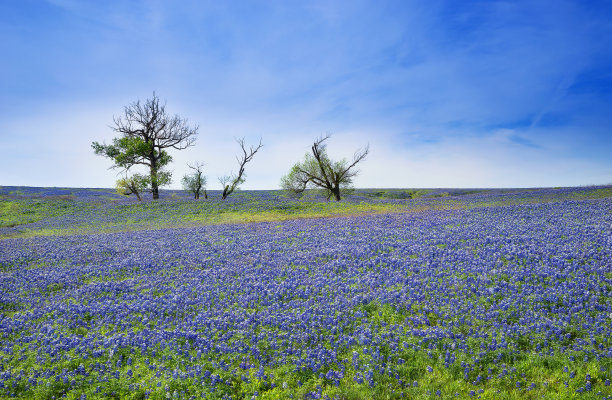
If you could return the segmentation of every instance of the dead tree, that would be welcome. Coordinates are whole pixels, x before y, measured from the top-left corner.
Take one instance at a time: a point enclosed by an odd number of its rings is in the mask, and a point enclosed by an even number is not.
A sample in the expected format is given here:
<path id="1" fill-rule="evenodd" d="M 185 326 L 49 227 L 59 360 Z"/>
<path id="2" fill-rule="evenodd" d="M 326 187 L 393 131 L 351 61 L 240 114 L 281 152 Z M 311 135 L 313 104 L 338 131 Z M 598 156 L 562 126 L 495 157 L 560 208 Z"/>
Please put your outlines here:
<path id="1" fill-rule="evenodd" d="M 258 146 L 256 147 L 250 146 L 248 151 L 245 144 L 244 138 L 236 139 L 241 148 L 242 152 L 241 157 L 236 157 L 239 164 L 238 173 L 220 177 L 219 180 L 223 187 L 222 199 L 226 199 L 231 194 L 245 181 L 245 176 L 244 169 L 246 164 L 251 161 L 257 152 L 263 145 L 260 138 Z"/>

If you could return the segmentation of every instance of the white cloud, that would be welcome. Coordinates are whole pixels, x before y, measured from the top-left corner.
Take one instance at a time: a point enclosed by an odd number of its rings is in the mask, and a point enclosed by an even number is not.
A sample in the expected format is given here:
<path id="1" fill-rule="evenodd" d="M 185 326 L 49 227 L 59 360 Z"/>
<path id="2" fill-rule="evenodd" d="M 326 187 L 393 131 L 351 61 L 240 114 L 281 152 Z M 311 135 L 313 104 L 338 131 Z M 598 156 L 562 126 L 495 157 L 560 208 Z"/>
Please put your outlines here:
<path id="1" fill-rule="evenodd" d="M 445 137 L 435 142 L 408 140 L 399 133 L 388 130 L 367 128 L 359 130 L 337 130 L 328 142 L 328 151 L 333 158 L 351 158 L 355 150 L 370 144 L 370 156 L 360 165 L 361 173 L 355 181 L 356 187 L 518 187 L 572 185 L 612 182 L 612 168 L 607 164 L 571 155 L 571 144 L 561 145 L 569 136 L 561 136 L 554 146 L 536 142 L 529 146 L 515 139 L 524 133 L 502 128 L 489 135 Z M 0 169 L 0 182 L 5 185 L 99 187 L 113 187 L 118 171 L 109 169 L 111 161 L 92 154 L 91 141 L 110 141 L 114 134 L 108 126 L 117 112 L 116 101 L 106 100 L 93 107 L 76 105 L 60 107 L 49 107 L 20 120 L 0 126 L 1 131 L 14 138 L 0 149 L 0 156 L 10 168 Z M 301 160 L 316 138 L 326 132 L 322 129 L 293 129 L 297 122 L 288 117 L 270 122 L 268 117 L 232 120 L 226 116 L 198 115 L 188 119 L 201 125 L 197 146 L 173 153 L 174 188 L 180 187 L 180 177 L 188 171 L 187 163 L 203 160 L 211 189 L 218 188 L 217 177 L 237 170 L 236 156 L 241 151 L 233 137 L 246 137 L 247 144 L 256 144 L 261 135 L 264 146 L 246 169 L 247 179 L 243 189 L 273 189 L 278 187 L 280 177 L 288 172 L 293 163 Z"/>
<path id="2" fill-rule="evenodd" d="M 568 156 L 565 148 L 533 147 L 518 143 L 511 138 L 517 132 L 501 131 L 487 137 L 448 138 L 436 143 L 417 145 L 412 148 L 398 149 L 390 143 L 373 147 L 371 156 L 364 168 L 359 180 L 359 186 L 370 187 L 445 187 L 449 188 L 466 187 L 478 188 L 493 187 L 531 187 L 574 186 L 586 184 L 599 184 L 612 182 L 612 167 L 606 163 Z"/>
<path id="3" fill-rule="evenodd" d="M 5 44 L 14 63 L 4 75 L 8 89 L 1 96 L 11 109 L 0 113 L 1 157 L 6 166 L 0 169 L 1 183 L 33 185 L 112 186 L 117 173 L 106 170 L 111 162 L 93 154 L 90 147 L 91 140 L 110 140 L 112 116 L 134 100 L 148 98 L 153 90 L 168 103 L 168 110 L 200 125 L 200 137 L 195 148 L 173 153 L 176 188 L 188 162 L 204 161 L 211 186 L 216 186 L 216 177 L 235 170 L 239 148 L 232 138 L 245 136 L 250 144 L 263 137 L 264 147 L 247 168 L 246 188 L 274 188 L 293 163 L 301 159 L 316 137 L 330 131 L 329 151 L 335 158 L 351 157 L 353 151 L 370 142 L 371 153 L 356 181 L 357 186 L 543 186 L 610 182 L 610 162 L 603 149 L 610 143 L 604 128 L 609 125 L 608 98 L 585 95 L 569 98 L 570 87 L 584 69 L 605 57 L 607 26 L 567 1 L 552 9 L 539 3 L 493 3 L 475 7 L 443 1 L 426 6 L 404 2 L 382 8 L 367 2 L 332 5 L 322 1 L 300 6 L 282 4 L 259 6 L 218 3 L 169 6 L 151 2 L 92 5 L 66 0 L 52 0 L 71 17 L 31 36 L 19 36 L 19 52 Z M 548 114 L 564 115 L 563 126 L 546 127 Z M 25 49 L 39 50 L 46 58 L 34 62 Z"/>

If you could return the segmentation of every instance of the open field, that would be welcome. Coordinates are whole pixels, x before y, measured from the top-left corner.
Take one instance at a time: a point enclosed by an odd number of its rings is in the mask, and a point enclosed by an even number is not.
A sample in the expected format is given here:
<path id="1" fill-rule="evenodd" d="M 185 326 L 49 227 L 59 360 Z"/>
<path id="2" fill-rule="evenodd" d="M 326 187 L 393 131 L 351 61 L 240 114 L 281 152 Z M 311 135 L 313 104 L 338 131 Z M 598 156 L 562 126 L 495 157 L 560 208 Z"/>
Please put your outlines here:
<path id="1" fill-rule="evenodd" d="M 0 188 L 0 398 L 234 399 L 320 399 L 472 398 L 491 399 L 612 399 L 612 186 L 575 188 L 492 190 L 358 190 L 341 203 L 327 202 L 315 196 L 297 201 L 275 192 L 238 192 L 223 203 L 215 191 L 209 200 L 196 201 L 179 192 L 167 191 L 159 202 L 138 202 L 103 189 Z"/>

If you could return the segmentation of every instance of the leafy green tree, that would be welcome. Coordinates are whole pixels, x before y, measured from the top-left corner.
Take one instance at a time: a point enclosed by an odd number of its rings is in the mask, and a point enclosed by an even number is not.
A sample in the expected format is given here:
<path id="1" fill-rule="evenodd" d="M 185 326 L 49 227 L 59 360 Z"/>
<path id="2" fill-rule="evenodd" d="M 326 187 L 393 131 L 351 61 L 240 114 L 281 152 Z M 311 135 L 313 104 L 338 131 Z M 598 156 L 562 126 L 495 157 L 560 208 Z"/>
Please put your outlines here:
<path id="1" fill-rule="evenodd" d="M 202 168 L 204 164 L 202 163 L 197 163 L 194 166 L 188 164 L 188 167 L 195 171 L 193 173 L 184 175 L 182 179 L 183 188 L 188 191 L 194 194 L 194 199 L 199 199 L 201 190 L 202 192 L 203 190 L 204 198 L 208 199 L 206 187 L 207 182 L 207 178 L 203 175 Z"/>
<path id="2" fill-rule="evenodd" d="M 154 200 L 159 198 L 159 187 L 169 184 L 171 180 L 171 173 L 163 169 L 171 162 L 172 158 L 166 150 L 171 148 L 181 150 L 191 146 L 195 143 L 198 127 L 192 127 L 187 124 L 187 120 L 181 118 L 177 115 L 171 116 L 165 111 L 165 104 L 160 104 L 158 97 L 153 92 L 153 99 L 147 99 L 143 104 L 139 100 L 124 108 L 123 116 L 113 118 L 114 123 L 113 130 L 121 135 L 113 139 L 112 144 L 101 144 L 97 142 L 91 142 L 95 154 L 110 158 L 114 164 L 111 168 L 122 168 L 125 172 L 137 165 L 142 165 L 148 168 L 148 183 Z"/>
<path id="3" fill-rule="evenodd" d="M 354 168 L 357 164 L 365 159 L 369 152 L 369 146 L 355 152 L 352 160 L 350 163 L 345 159 L 338 161 L 333 161 L 328 157 L 325 141 L 330 138 L 329 134 L 315 141 L 311 149 L 313 154 L 306 154 L 303 162 L 295 164 L 287 175 L 281 178 L 281 187 L 285 190 L 298 195 L 304 192 L 308 188 L 320 188 L 324 190 L 329 200 L 333 196 L 336 201 L 341 201 L 341 191 L 351 187 L 353 179 L 359 171 Z"/>
<path id="4" fill-rule="evenodd" d="M 145 191 L 149 186 L 149 177 L 144 175 L 139 174 L 135 174 L 131 176 L 126 176 L 116 181 L 116 189 L 118 193 L 127 196 L 132 194 L 136 195 L 137 199 L 140 201 L 142 201 L 141 193 Z"/>

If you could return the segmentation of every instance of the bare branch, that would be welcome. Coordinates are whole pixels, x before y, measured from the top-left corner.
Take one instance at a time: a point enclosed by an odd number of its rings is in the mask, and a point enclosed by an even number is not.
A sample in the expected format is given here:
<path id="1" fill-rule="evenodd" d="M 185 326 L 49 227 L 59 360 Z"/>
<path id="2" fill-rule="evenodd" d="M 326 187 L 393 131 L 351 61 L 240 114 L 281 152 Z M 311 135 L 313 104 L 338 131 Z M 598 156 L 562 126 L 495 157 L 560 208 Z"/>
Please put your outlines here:
<path id="1" fill-rule="evenodd" d="M 223 177 L 218 177 L 218 180 L 220 184 L 224 187 L 230 182 L 231 182 L 232 178 L 231 176 L 221 176 Z"/>
<path id="2" fill-rule="evenodd" d="M 331 137 L 330 133 L 315 140 L 311 148 L 312 152 L 312 157 L 307 154 L 304 161 L 295 165 L 289 174 L 281 179 L 281 186 L 290 191 L 296 193 L 301 193 L 308 187 L 318 187 L 326 190 L 329 199 L 333 195 L 338 202 L 340 199 L 340 189 L 350 187 L 352 179 L 360 172 L 353 168 L 366 158 L 369 153 L 369 145 L 364 148 L 355 152 L 351 163 L 347 165 L 345 160 L 338 162 L 333 162 L 327 154 L 325 142 Z"/>
<path id="3" fill-rule="evenodd" d="M 244 138 L 235 138 L 236 142 L 240 145 L 242 153 L 241 157 L 236 156 L 239 166 L 238 172 L 236 175 L 232 175 L 219 178 L 219 182 L 223 185 L 222 199 L 226 199 L 231 193 L 233 193 L 244 180 L 244 176 L 245 165 L 252 160 L 254 156 L 263 146 L 261 137 L 257 146 L 251 146 L 247 149 Z"/>
<path id="4" fill-rule="evenodd" d="M 181 150 L 194 145 L 198 131 L 198 125 L 190 126 L 187 120 L 177 115 L 171 116 L 166 112 L 165 103 L 161 103 L 154 91 L 153 97 L 143 102 L 139 100 L 125 107 L 121 116 L 113 116 L 113 130 L 121 135 L 112 145 L 99 145 L 95 141 L 92 145 L 96 153 L 113 159 L 115 166 L 128 170 L 131 166 L 139 164 L 149 167 L 151 189 L 154 199 L 159 198 L 158 186 L 163 182 L 169 182 L 170 174 L 163 171 L 164 179 L 159 179 L 158 175 L 162 173 L 162 169 L 171 161 L 171 157 L 165 149 Z"/>
<path id="5" fill-rule="evenodd" d="M 202 168 L 205 164 L 202 162 L 197 162 L 193 165 L 187 164 L 188 167 L 195 171 L 191 174 L 183 175 L 182 182 L 184 189 L 193 193 L 196 200 L 200 198 L 200 192 L 203 191 L 205 198 L 208 198 L 206 189 L 207 179 L 203 174 Z"/>
<path id="6" fill-rule="evenodd" d="M 203 162 L 197 162 L 193 165 L 187 164 L 187 166 L 191 169 L 195 170 L 197 172 L 201 172 L 202 167 L 206 164 Z"/>
<path id="7" fill-rule="evenodd" d="M 353 156 L 353 161 L 345 170 L 340 173 L 339 179 L 341 180 L 345 178 L 351 178 L 356 175 L 359 171 L 355 171 L 351 173 L 349 171 L 360 162 L 366 158 L 369 153 L 369 143 L 364 149 L 356 151 Z"/>

